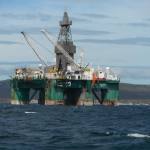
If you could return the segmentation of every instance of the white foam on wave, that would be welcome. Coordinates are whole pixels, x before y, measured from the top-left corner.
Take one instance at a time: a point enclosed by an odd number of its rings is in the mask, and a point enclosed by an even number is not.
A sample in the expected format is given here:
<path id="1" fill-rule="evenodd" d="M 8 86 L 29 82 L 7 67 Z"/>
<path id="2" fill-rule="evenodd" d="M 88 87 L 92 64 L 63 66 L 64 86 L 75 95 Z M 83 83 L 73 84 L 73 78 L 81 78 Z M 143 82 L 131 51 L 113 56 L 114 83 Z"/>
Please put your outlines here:
<path id="1" fill-rule="evenodd" d="M 116 106 L 130 106 L 135 104 L 132 103 L 120 103 L 116 104 Z"/>
<path id="2" fill-rule="evenodd" d="M 24 112 L 27 114 L 33 114 L 38 112 Z"/>
<path id="3" fill-rule="evenodd" d="M 141 138 L 150 138 L 150 136 L 148 135 L 141 134 L 137 133 L 130 133 L 132 134 L 128 134 L 126 135 L 130 137 Z"/>
<path id="4" fill-rule="evenodd" d="M 138 104 L 132 103 L 119 103 L 115 106 L 150 106 L 150 104 L 145 104 L 147 103 L 143 104 L 145 103 Z"/>
<path id="5" fill-rule="evenodd" d="M 106 135 L 109 135 L 110 133 L 111 132 L 106 132 Z"/>

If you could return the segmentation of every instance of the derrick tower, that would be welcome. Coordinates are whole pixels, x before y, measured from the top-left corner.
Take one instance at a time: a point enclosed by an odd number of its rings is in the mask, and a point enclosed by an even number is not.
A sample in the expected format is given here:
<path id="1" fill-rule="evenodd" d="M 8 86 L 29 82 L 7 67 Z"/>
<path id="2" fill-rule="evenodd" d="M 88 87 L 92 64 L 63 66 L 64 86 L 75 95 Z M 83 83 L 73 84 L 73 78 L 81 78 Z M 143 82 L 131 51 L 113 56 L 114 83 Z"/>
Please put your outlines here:
<path id="1" fill-rule="evenodd" d="M 70 26 L 72 25 L 72 21 L 70 20 L 68 15 L 67 12 L 64 12 L 63 20 L 59 22 L 60 28 L 59 36 L 58 37 L 57 44 L 62 46 L 65 51 L 73 58 L 74 58 L 74 54 L 76 53 L 76 47 L 73 43 L 72 39 L 71 30 Z M 67 65 L 71 64 L 70 63 L 68 59 L 61 53 L 57 47 L 55 47 L 56 59 L 56 67 L 57 67 L 59 71 L 61 71 L 65 72 L 67 68 Z"/>

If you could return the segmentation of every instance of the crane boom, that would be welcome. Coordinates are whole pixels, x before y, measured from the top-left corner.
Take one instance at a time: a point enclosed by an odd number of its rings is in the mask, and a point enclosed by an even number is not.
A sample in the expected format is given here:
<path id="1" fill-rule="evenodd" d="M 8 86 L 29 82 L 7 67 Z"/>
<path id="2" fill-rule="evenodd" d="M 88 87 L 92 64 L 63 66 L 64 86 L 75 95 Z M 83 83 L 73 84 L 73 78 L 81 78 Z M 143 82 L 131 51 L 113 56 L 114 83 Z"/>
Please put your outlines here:
<path id="1" fill-rule="evenodd" d="M 24 38 L 29 46 L 31 47 L 33 51 L 40 61 L 40 62 L 46 66 L 48 66 L 45 61 L 41 58 L 32 44 L 27 35 L 25 32 L 21 32 L 21 33 L 24 37 Z"/>
<path id="2" fill-rule="evenodd" d="M 66 58 L 67 59 L 73 64 L 75 68 L 80 69 L 81 69 L 79 65 L 76 63 L 75 63 L 74 59 L 71 58 L 71 57 L 64 49 L 60 44 L 56 43 L 54 39 L 48 32 L 49 31 L 43 30 L 41 30 L 41 31 L 50 42 L 59 49 L 59 50 Z"/>

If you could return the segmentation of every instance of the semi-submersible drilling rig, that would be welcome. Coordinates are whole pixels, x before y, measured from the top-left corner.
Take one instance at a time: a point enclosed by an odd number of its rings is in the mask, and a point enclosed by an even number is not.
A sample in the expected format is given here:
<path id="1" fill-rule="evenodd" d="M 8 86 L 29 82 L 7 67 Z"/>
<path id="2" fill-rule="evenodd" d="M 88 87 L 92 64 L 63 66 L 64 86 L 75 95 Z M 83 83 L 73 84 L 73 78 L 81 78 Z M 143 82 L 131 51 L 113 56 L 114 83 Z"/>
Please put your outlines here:
<path id="1" fill-rule="evenodd" d="M 40 66 L 36 68 L 16 68 L 15 72 L 11 80 L 11 104 L 30 104 L 31 100 L 35 99 L 35 96 L 38 92 L 38 104 L 46 104 L 53 105 L 57 104 L 72 105 L 84 105 L 103 104 L 114 105 L 118 101 L 119 97 L 119 79 L 117 75 L 111 71 L 112 70 L 108 67 L 101 69 L 95 69 L 88 66 L 84 67 L 80 65 L 74 61 L 74 55 L 76 52 L 76 47 L 73 42 L 72 39 L 70 26 L 72 25 L 72 20 L 71 22 L 66 11 L 64 13 L 63 19 L 60 23 L 60 30 L 57 42 L 56 43 L 52 39 L 50 34 L 45 30 L 41 31 L 45 36 L 55 47 L 56 61 L 55 65 L 48 66 L 40 57 L 30 42 L 26 34 L 23 31 L 22 33 L 26 41 L 34 51 L 39 59 L 46 66 Z"/>

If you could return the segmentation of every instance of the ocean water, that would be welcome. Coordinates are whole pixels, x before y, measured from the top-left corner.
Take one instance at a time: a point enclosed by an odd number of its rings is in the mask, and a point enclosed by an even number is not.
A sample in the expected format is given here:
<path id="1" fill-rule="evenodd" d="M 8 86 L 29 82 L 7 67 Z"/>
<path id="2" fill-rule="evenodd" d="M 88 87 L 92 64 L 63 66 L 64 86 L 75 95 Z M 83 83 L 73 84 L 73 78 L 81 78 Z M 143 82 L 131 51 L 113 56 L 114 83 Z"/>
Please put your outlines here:
<path id="1" fill-rule="evenodd" d="M 87 107 L 83 106 L 78 107 L 56 106 L 29 105 L 20 106 L 8 105 L 0 104 L 0 150 L 59 150 L 57 149 L 66 150 L 150 150 L 150 106 L 136 106 L 132 105 L 126 106 L 118 106 L 114 107 L 98 106 Z"/>

